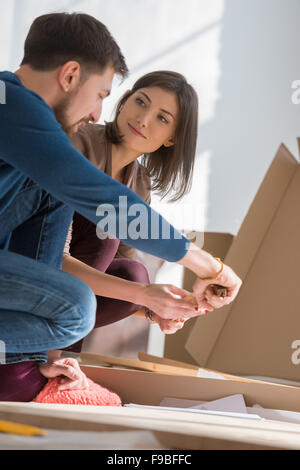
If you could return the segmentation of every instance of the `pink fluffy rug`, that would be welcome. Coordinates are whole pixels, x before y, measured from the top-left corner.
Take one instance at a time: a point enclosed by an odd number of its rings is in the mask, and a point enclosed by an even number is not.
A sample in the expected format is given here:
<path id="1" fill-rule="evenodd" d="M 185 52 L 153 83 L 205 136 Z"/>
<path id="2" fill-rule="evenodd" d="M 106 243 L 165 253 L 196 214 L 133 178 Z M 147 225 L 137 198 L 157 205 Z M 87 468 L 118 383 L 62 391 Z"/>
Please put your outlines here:
<path id="1" fill-rule="evenodd" d="M 45 387 L 41 391 L 33 401 L 38 403 L 59 404 L 91 405 L 98 406 L 121 406 L 122 404 L 120 397 L 116 394 L 88 379 L 89 387 L 88 389 L 81 389 L 74 390 L 70 389 L 66 390 L 59 390 L 59 378 L 55 378 L 49 380 Z"/>

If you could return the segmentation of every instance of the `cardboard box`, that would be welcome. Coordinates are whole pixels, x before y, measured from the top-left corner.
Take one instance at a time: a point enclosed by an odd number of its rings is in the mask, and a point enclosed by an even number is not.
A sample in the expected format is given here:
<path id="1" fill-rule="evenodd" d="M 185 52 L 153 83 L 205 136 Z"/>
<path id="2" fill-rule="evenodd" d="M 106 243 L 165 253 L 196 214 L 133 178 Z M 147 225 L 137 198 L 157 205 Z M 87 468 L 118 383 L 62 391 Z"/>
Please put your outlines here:
<path id="1" fill-rule="evenodd" d="M 273 384 L 260 381 L 243 379 L 239 377 L 223 380 L 195 377 L 182 376 L 134 370 L 89 366 L 82 366 L 83 371 L 93 380 L 119 393 L 124 403 L 131 403 L 158 406 L 164 397 L 195 399 L 201 401 L 210 401 L 230 395 L 240 393 L 244 396 L 246 406 L 252 406 L 258 404 L 265 408 L 281 409 L 300 412 L 300 388 L 278 384 Z M 170 448 L 189 449 L 266 449 L 270 448 L 287 449 L 300 449 L 300 424 L 288 423 L 265 420 L 254 421 L 250 419 L 203 415 L 197 415 L 181 412 L 168 412 L 156 410 L 154 415 L 148 413 L 155 410 L 139 409 L 132 409 L 133 413 L 140 412 L 141 424 L 148 429 L 152 429 L 159 441 Z M 164 425 L 161 433 L 156 424 L 151 422 L 155 415 Z"/>
<path id="2" fill-rule="evenodd" d="M 179 330 L 176 334 L 165 336 L 165 341 L 164 356 L 168 358 L 196 365 L 197 362 L 190 353 L 186 350 L 185 345 L 190 334 L 196 322 L 196 317 L 186 322 L 183 329 Z M 205 232 L 204 237 L 198 236 L 196 232 L 195 242 L 197 245 L 197 239 L 204 241 L 204 245 L 199 246 L 214 256 L 224 259 L 233 241 L 233 235 L 227 233 Z M 196 276 L 192 271 L 185 269 L 184 270 L 182 287 L 191 292 Z"/>
<path id="3" fill-rule="evenodd" d="M 286 449 L 300 449 L 300 424 L 263 420 L 258 420 L 173 411 L 131 408 L 82 406 L 68 405 L 51 405 L 32 403 L 10 403 L 0 402 L 0 419 L 14 421 L 46 428 L 98 431 L 143 430 L 151 430 L 163 445 L 169 449 Z M 264 407 L 300 411 L 300 388 L 254 381 L 223 380 L 189 377 L 134 370 L 93 366 L 81 366 L 87 376 L 96 382 L 120 394 L 124 402 L 148 405 L 158 405 L 163 397 L 172 397 L 203 400 L 212 400 L 237 393 L 243 393 L 247 406 L 258 404 Z"/>
<path id="4" fill-rule="evenodd" d="M 225 261 L 244 280 L 239 295 L 233 303 L 206 316 L 197 319 L 186 344 L 187 349 L 198 365 L 238 375 L 270 377 L 300 381 L 300 310 L 298 293 L 300 284 L 300 164 L 282 143 L 279 148 L 244 221 L 228 252 Z"/>

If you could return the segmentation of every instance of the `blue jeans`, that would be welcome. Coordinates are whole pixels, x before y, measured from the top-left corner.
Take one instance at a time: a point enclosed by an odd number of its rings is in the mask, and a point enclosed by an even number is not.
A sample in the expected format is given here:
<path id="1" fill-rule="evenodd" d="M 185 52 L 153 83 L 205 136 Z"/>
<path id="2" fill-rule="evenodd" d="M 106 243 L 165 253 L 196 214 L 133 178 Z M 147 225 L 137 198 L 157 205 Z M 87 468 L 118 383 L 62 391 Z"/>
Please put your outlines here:
<path id="1" fill-rule="evenodd" d="M 0 249 L 0 340 L 5 343 L 6 363 L 11 363 L 32 360 L 46 363 L 48 350 L 65 348 L 86 336 L 92 329 L 95 323 L 96 301 L 95 295 L 87 285 L 70 274 L 61 271 L 63 249 L 67 233 L 74 211 L 48 193 L 28 178 L 10 206 L 0 216 L 0 238 L 2 245 Z"/>

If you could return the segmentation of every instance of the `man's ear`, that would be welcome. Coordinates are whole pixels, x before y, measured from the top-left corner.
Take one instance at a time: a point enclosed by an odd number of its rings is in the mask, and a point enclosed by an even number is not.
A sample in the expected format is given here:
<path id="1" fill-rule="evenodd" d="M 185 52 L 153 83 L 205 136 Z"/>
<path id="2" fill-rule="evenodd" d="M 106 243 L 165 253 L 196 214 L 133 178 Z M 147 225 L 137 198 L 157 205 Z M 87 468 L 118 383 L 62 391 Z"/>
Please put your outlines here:
<path id="1" fill-rule="evenodd" d="M 169 147 L 174 146 L 175 142 L 175 141 L 174 137 L 172 137 L 168 139 L 164 144 L 165 147 Z"/>
<path id="2" fill-rule="evenodd" d="M 76 88 L 80 82 L 80 76 L 81 68 L 79 63 L 75 61 L 69 61 L 62 66 L 59 72 L 58 79 L 60 85 L 63 89 L 65 92 L 69 92 Z"/>

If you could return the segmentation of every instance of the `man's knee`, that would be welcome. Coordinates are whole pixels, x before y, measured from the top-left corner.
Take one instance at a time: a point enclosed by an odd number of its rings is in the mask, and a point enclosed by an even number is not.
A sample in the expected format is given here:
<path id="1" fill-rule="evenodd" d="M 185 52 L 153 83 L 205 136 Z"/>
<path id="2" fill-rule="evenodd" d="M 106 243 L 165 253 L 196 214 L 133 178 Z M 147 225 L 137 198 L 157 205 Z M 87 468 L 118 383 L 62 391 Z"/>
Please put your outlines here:
<path id="1" fill-rule="evenodd" d="M 96 317 L 97 302 L 96 297 L 92 290 L 88 285 L 82 283 L 77 286 L 76 299 L 76 309 L 78 317 L 78 327 L 77 332 L 79 336 L 84 337 L 94 328 Z"/>

